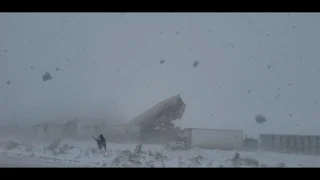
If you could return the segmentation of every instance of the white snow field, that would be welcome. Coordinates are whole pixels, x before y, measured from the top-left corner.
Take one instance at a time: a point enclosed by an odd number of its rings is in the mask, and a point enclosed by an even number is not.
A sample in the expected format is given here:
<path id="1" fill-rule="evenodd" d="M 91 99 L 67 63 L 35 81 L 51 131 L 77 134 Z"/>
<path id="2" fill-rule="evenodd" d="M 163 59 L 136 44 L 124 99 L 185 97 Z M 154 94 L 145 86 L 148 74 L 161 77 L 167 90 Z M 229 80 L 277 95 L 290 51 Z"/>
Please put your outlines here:
<path id="1" fill-rule="evenodd" d="M 100 151 L 93 140 L 84 142 L 63 140 L 44 143 L 27 141 L 9 140 L 8 138 L 4 140 L 0 140 L 0 167 L 320 167 L 320 163 L 319 156 L 291 154 L 285 154 L 266 152 L 241 152 L 231 151 L 209 150 L 195 148 L 188 150 L 171 150 L 165 146 L 157 145 L 143 145 L 140 151 L 136 148 L 137 144 L 117 144 L 111 143 L 107 144 L 107 151 Z"/>

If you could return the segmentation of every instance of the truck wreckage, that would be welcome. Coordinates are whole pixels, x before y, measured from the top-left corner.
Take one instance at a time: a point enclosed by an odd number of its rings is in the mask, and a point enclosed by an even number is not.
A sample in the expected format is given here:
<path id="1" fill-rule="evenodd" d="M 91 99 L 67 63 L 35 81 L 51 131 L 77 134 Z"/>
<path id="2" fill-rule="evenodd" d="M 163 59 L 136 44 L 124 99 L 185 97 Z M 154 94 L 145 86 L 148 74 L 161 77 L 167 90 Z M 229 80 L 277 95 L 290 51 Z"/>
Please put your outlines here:
<path id="1" fill-rule="evenodd" d="M 178 119 L 181 119 L 184 113 L 186 105 L 181 98 L 180 93 L 159 103 L 154 106 L 143 113 L 132 119 L 129 123 L 130 127 L 131 126 L 139 127 L 140 130 L 138 134 L 140 141 L 145 142 L 159 142 L 164 143 L 169 142 L 178 138 L 180 133 L 182 133 L 179 128 L 175 128 L 172 122 Z"/>
<path id="2" fill-rule="evenodd" d="M 43 138 L 47 140 L 61 138 L 68 138 L 82 140 L 87 139 L 93 135 L 98 137 L 101 133 L 105 137 L 107 142 L 120 143 L 158 144 L 166 144 L 166 147 L 172 150 L 177 149 L 188 149 L 194 147 L 209 149 L 234 150 L 241 150 L 243 149 L 254 150 L 258 148 L 258 140 L 252 140 L 244 139 L 244 134 L 242 130 L 211 129 L 195 128 L 185 128 L 180 130 L 180 127 L 175 127 L 174 121 L 181 119 L 185 111 L 186 105 L 178 94 L 163 101 L 157 104 L 143 113 L 134 118 L 130 122 L 109 121 L 115 118 L 103 119 L 99 119 L 94 122 L 91 120 L 84 120 L 85 122 L 78 119 L 71 121 L 69 121 L 65 124 L 56 124 L 48 123 L 35 125 L 34 130 L 34 135 L 39 138 Z"/>
<path id="3" fill-rule="evenodd" d="M 128 142 L 152 143 L 158 143 L 162 144 L 178 140 L 183 133 L 179 128 L 174 126 L 172 122 L 178 119 L 181 119 L 184 113 L 186 105 L 178 94 L 163 101 L 157 104 L 143 113 L 134 118 L 130 122 L 114 123 L 104 120 L 89 123 L 89 125 L 84 125 L 82 121 L 77 120 L 71 121 L 66 124 L 56 124 L 48 123 L 35 125 L 33 134 L 40 138 L 54 139 L 57 138 L 79 138 L 90 137 L 93 135 L 97 136 L 101 134 L 105 135 L 107 141 L 119 143 Z"/>

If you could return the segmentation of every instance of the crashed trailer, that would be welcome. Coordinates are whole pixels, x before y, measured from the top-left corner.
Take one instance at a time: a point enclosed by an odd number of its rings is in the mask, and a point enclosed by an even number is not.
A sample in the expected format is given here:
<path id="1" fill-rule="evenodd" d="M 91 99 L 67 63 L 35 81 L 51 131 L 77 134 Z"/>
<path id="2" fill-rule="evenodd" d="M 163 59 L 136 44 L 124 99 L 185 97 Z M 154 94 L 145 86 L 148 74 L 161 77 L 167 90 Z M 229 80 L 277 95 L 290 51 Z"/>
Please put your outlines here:
<path id="1" fill-rule="evenodd" d="M 184 113 L 186 104 L 184 103 L 179 94 L 178 94 L 159 103 L 130 121 L 131 125 L 139 127 L 140 129 L 139 133 L 138 133 L 140 141 L 145 142 L 149 141 L 150 142 L 158 142 L 160 141 L 164 143 L 168 141 L 176 140 L 178 136 L 180 130 L 174 127 L 174 123 L 170 122 L 178 119 L 181 119 Z"/>

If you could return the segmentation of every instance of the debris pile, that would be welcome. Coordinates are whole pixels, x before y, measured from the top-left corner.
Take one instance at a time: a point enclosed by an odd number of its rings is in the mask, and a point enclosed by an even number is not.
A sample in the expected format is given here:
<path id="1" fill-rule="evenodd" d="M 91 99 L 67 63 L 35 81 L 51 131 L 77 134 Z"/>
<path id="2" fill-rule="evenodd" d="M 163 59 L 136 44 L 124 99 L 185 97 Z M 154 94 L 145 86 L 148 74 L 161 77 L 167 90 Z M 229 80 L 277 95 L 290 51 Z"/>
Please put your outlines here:
<path id="1" fill-rule="evenodd" d="M 259 167 L 259 161 L 255 159 L 251 158 L 242 158 L 240 157 L 240 153 L 235 153 L 234 157 L 231 160 L 234 166 L 239 167 L 245 165 L 243 166 L 255 167 Z"/>

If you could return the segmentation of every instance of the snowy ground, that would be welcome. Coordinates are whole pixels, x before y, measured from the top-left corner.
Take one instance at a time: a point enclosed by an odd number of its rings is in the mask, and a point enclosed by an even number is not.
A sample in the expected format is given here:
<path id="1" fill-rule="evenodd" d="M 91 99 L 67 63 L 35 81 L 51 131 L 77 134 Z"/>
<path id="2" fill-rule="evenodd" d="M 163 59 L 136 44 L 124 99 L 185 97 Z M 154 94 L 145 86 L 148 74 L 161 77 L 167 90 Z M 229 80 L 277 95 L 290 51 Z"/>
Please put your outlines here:
<path id="1" fill-rule="evenodd" d="M 7 139 L 5 140 L 0 140 L 0 167 L 320 167 L 320 160 L 318 156 L 314 156 L 287 154 L 283 154 L 267 152 L 241 152 L 231 151 L 209 150 L 200 149 L 196 148 L 188 150 L 178 150 L 174 151 L 159 145 L 142 145 L 141 151 L 134 152 L 137 144 L 116 144 L 108 143 L 106 152 L 98 150 L 94 141 L 90 141 L 82 142 L 61 140 L 60 143 L 45 143 L 35 142 L 21 143 L 27 141 L 11 140 Z M 239 153 L 240 157 L 236 157 L 235 153 Z"/>

